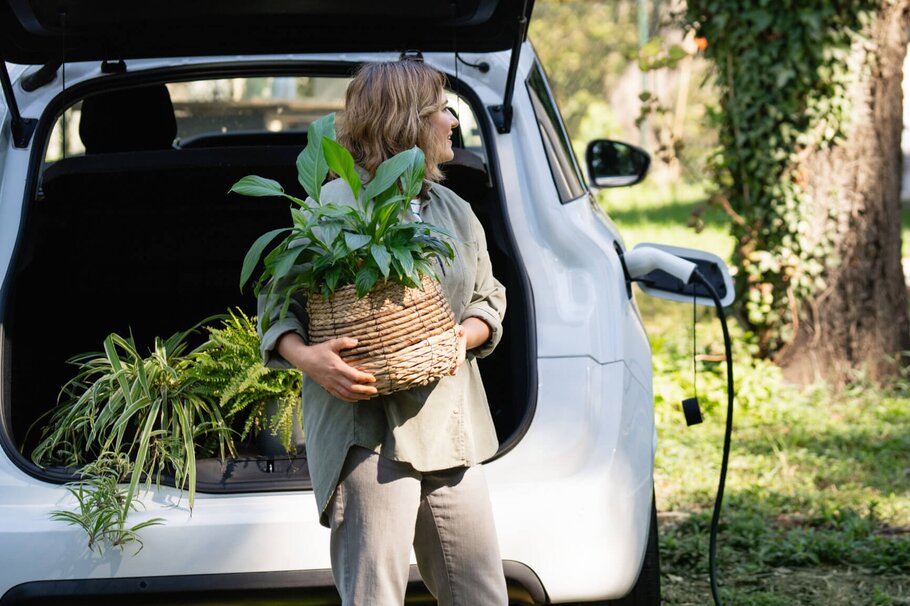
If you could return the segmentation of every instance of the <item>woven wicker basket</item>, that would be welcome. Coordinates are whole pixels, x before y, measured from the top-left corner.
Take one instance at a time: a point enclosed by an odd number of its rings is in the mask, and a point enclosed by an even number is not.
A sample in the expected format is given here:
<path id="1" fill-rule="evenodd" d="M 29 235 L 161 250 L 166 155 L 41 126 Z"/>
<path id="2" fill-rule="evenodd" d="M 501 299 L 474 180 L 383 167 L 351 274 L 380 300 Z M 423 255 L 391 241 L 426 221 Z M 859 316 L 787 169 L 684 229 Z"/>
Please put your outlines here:
<path id="1" fill-rule="evenodd" d="M 363 298 L 357 298 L 353 285 L 341 287 L 327 300 L 316 295 L 308 299 L 309 337 L 313 344 L 341 337 L 352 337 L 358 340 L 358 347 L 342 351 L 342 358 L 351 365 L 374 375 L 377 381 L 374 385 L 382 395 L 429 383 L 451 373 L 457 361 L 457 340 L 454 315 L 438 283 L 427 277 L 422 277 L 423 290 L 387 283 L 373 289 Z"/>

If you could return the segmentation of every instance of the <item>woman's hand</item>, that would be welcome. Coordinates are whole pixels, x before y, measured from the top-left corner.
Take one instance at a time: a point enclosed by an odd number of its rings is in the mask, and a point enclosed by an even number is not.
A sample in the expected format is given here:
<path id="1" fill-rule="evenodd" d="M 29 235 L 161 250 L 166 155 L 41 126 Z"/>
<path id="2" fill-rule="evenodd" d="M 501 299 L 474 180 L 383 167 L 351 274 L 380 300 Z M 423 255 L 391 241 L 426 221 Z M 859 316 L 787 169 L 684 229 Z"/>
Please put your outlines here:
<path id="1" fill-rule="evenodd" d="M 454 375 L 459 367 L 463 364 L 466 358 L 466 351 L 479 346 L 486 342 L 491 337 L 491 329 L 486 323 L 478 318 L 470 317 L 464 320 L 460 325 L 456 325 L 455 329 L 458 340 L 458 356 L 456 366 L 452 373 Z"/>
<path id="2" fill-rule="evenodd" d="M 341 350 L 353 348 L 357 345 L 356 339 L 344 337 L 309 346 L 305 344 L 302 338 L 296 333 L 290 332 L 280 337 L 276 348 L 279 354 L 315 381 L 334 397 L 350 402 L 366 400 L 378 393 L 376 388 L 370 384 L 377 382 L 373 375 L 356 369 L 345 362 L 340 356 Z"/>

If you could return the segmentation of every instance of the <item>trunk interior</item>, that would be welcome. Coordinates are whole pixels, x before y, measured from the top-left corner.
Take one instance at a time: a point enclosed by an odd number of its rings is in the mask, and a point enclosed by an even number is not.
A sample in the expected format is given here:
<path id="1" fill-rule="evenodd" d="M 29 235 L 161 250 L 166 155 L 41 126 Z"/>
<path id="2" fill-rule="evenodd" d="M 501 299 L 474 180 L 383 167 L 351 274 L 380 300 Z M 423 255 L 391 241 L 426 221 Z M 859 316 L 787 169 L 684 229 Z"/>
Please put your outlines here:
<path id="1" fill-rule="evenodd" d="M 6 301 L 5 333 L 8 434 L 26 457 L 35 446 L 40 431 L 27 429 L 55 404 L 61 387 L 74 373 L 65 360 L 79 353 L 101 350 L 103 337 L 112 332 L 133 335 L 141 348 L 148 348 L 155 336 L 166 337 L 235 306 L 254 316 L 256 309 L 251 287 L 238 291 L 239 272 L 246 251 L 259 234 L 288 224 L 288 201 L 272 198 L 249 198 L 227 193 L 232 184 L 245 175 L 256 174 L 279 181 L 294 195 L 306 197 L 296 178 L 295 158 L 305 143 L 305 133 L 265 134 L 242 137 L 203 137 L 181 148 L 150 149 L 129 145 L 56 161 L 46 167 L 37 195 L 29 203 Z M 494 354 L 479 362 L 501 445 L 516 437 L 533 404 L 533 350 L 530 299 L 505 221 L 499 196 L 481 159 L 460 149 L 446 169 L 446 184 L 470 202 L 485 228 L 495 274 L 505 285 L 510 298 L 502 342 Z M 198 462 L 200 491 L 235 491 L 307 487 L 305 454 L 272 461 L 250 449 L 224 466 L 215 458 Z"/>

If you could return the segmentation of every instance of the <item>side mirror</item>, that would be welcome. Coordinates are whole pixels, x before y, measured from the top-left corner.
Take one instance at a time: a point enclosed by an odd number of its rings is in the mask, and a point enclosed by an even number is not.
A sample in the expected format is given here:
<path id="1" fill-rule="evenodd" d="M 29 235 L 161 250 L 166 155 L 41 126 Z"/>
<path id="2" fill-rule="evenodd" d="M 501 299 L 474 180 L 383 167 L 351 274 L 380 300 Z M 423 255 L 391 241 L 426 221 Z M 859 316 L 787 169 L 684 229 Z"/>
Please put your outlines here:
<path id="1" fill-rule="evenodd" d="M 592 183 L 598 187 L 606 188 L 630 186 L 639 182 L 645 177 L 650 165 L 650 156 L 644 151 L 631 145 L 613 140 L 599 139 L 590 142 L 587 147 L 585 156 L 589 176 Z"/>
<path id="2" fill-rule="evenodd" d="M 711 284 L 721 300 L 722 306 L 727 307 L 732 303 L 735 295 L 733 284 L 727 265 L 721 258 L 714 254 L 698 250 L 658 244 L 643 243 L 634 247 L 634 252 L 656 249 L 695 264 L 700 272 Z M 694 297 L 696 303 L 710 306 L 714 305 L 709 292 L 702 284 L 695 283 L 685 284 L 682 280 L 659 268 L 655 268 L 637 279 L 637 283 L 643 292 L 651 296 L 687 303 L 691 303 Z"/>

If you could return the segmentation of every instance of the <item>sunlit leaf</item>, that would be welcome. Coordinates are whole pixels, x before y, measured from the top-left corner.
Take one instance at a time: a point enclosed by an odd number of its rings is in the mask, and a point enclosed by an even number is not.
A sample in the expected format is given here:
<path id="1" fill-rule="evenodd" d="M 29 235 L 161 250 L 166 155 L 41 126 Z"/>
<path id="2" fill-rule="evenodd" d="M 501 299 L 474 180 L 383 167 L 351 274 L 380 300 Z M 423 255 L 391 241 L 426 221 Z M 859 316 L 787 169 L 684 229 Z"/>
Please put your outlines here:
<path id="1" fill-rule="evenodd" d="M 366 186 L 365 197 L 369 199 L 375 198 L 388 189 L 393 186 L 412 163 L 412 150 L 405 150 L 386 160 L 377 168 L 375 176 Z"/>
<path id="2" fill-rule="evenodd" d="M 258 176 L 254 175 L 250 175 L 244 177 L 235 183 L 229 191 L 247 196 L 260 197 L 283 196 L 285 191 L 282 186 L 276 181 Z"/>
<path id="3" fill-rule="evenodd" d="M 322 146 L 329 168 L 338 175 L 348 184 L 354 197 L 358 198 L 360 195 L 362 184 L 359 176 L 356 171 L 353 159 L 350 152 L 333 140 L 324 137 L 322 140 Z"/>
<path id="4" fill-rule="evenodd" d="M 298 181 L 310 197 L 318 203 L 320 199 L 320 189 L 327 176 L 329 167 L 325 157 L 322 143 L 324 138 L 335 139 L 335 114 L 331 113 L 311 123 L 307 130 L 307 145 L 297 158 Z"/>

